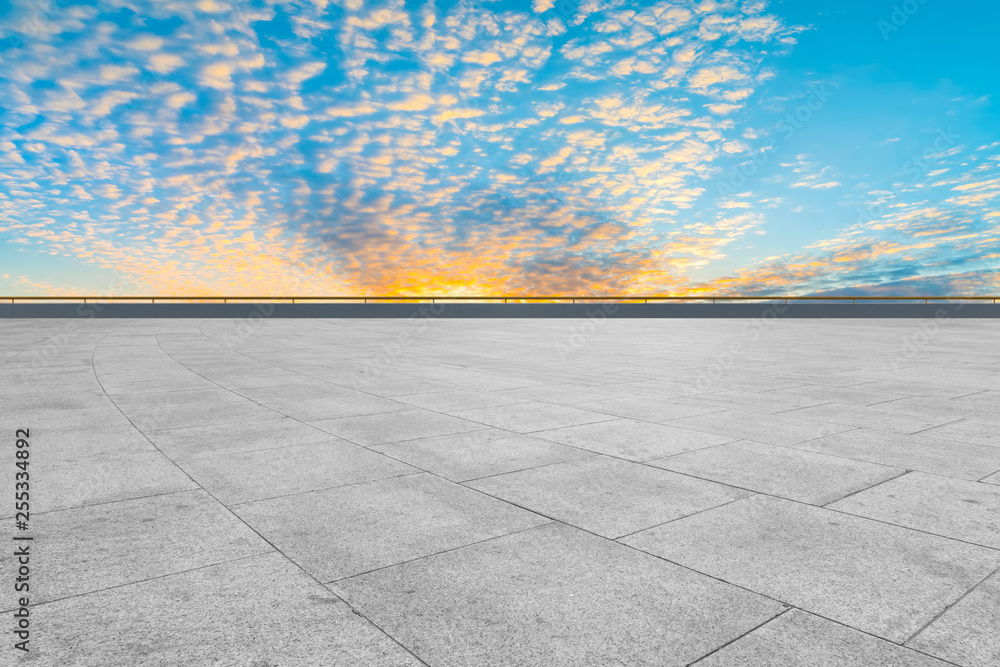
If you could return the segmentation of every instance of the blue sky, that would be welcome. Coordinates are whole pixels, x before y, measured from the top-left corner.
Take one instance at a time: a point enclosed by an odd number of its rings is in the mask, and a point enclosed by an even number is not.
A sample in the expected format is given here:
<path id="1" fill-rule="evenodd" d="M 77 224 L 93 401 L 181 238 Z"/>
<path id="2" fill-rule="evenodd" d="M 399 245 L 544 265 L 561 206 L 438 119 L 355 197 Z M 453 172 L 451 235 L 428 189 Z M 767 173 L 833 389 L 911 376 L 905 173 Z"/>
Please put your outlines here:
<path id="1" fill-rule="evenodd" d="M 996 294 L 1000 289 L 1000 143 L 996 102 L 998 49 L 992 35 L 1000 8 L 972 1 L 597 2 L 570 0 L 407 2 L 224 2 L 220 0 L 71 2 L 0 2 L 0 294 L 314 294 L 777 293 Z"/>

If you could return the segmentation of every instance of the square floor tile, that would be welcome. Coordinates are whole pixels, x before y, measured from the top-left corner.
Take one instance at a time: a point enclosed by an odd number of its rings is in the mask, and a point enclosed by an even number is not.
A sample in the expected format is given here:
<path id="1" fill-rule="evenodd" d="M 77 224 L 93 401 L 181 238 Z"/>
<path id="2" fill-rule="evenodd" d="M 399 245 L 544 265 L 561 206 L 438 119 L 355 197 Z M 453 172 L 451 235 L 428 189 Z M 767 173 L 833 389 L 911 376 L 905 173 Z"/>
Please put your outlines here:
<path id="1" fill-rule="evenodd" d="M 718 412 L 673 420 L 671 425 L 727 436 L 736 439 L 743 439 L 775 445 L 790 445 L 837 433 L 854 429 L 856 427 L 824 423 L 791 417 L 782 414 L 774 415 L 766 415 L 755 412 L 739 410 L 727 410 Z"/>
<path id="2" fill-rule="evenodd" d="M 161 408 L 165 409 L 189 406 L 195 408 L 207 405 L 217 405 L 231 403 L 246 402 L 246 399 L 231 391 L 216 387 L 211 389 L 184 390 L 138 393 L 115 397 L 114 402 L 116 406 L 128 415 L 132 412 L 141 412 Z"/>
<path id="3" fill-rule="evenodd" d="M 839 403 L 829 403 L 823 405 L 802 408 L 780 414 L 796 418 L 813 420 L 828 423 L 890 431 L 905 434 L 912 434 L 956 420 L 956 416 L 939 417 L 935 418 L 925 415 L 922 419 L 909 414 L 893 413 L 891 403 L 878 409 Z"/>
<path id="4" fill-rule="evenodd" d="M 868 667 L 872 666 L 899 667 L 947 667 L 947 663 L 915 651 L 799 610 L 793 609 L 696 663 L 691 667 L 733 667 L 737 666 L 776 667 L 808 666 L 813 667 Z"/>
<path id="5" fill-rule="evenodd" d="M 275 403 L 283 404 L 347 396 L 358 396 L 360 392 L 321 380 L 310 379 L 303 382 L 273 386 L 247 389 L 242 389 L 239 393 L 249 399 L 269 406 Z"/>
<path id="6" fill-rule="evenodd" d="M 331 440 L 326 442 L 297 445 L 247 452 L 229 452 L 208 456 L 203 455 L 178 460 L 178 464 L 200 484 L 222 502 L 227 505 L 329 488 L 400 475 L 420 472 L 417 469 L 378 453 L 343 441 Z"/>
<path id="7" fill-rule="evenodd" d="M 648 462 L 651 465 L 743 488 L 817 505 L 823 505 L 902 474 L 905 470 L 795 449 L 746 441 L 741 441 Z"/>
<path id="8" fill-rule="evenodd" d="M 609 415 L 653 422 L 661 422 L 685 417 L 723 411 L 725 409 L 715 405 L 693 404 L 679 398 L 665 398 L 654 396 L 636 395 L 578 403 L 573 406 Z"/>
<path id="9" fill-rule="evenodd" d="M 21 413 L 26 411 L 45 410 L 74 410 L 100 408 L 116 410 L 115 404 L 99 389 L 95 388 L 87 391 L 73 391 L 69 392 L 59 391 L 34 395 L 0 395 L 0 399 L 6 411 L 13 413 Z"/>
<path id="10" fill-rule="evenodd" d="M 461 389 L 462 390 L 437 391 L 430 393 L 413 394 L 396 397 L 394 400 L 417 407 L 438 412 L 452 413 L 469 409 L 516 404 L 530 402 L 534 399 L 520 398 L 512 395 L 499 392 L 492 392 Z"/>
<path id="11" fill-rule="evenodd" d="M 994 574 L 947 611 L 911 640 L 907 645 L 965 667 L 994 667 L 1000 663 L 1000 632 L 996 632 L 1000 624 L 1000 575 Z"/>
<path id="12" fill-rule="evenodd" d="M 295 419 L 310 422 L 326 419 L 376 414 L 408 410 L 412 410 L 412 406 L 391 399 L 363 394 L 296 401 L 275 401 L 267 405 L 274 409 Z"/>
<path id="13" fill-rule="evenodd" d="M 42 538 L 38 543 L 37 586 L 33 585 L 31 598 L 34 603 L 61 598 L 271 551 L 269 545 L 204 491 L 194 490 L 114 503 L 68 509 L 33 516 L 32 526 Z"/>
<path id="14" fill-rule="evenodd" d="M 156 449 L 144 435 L 130 424 L 103 428 L 57 431 L 50 431 L 44 428 L 31 428 L 32 461 L 46 465 L 66 461 L 80 461 L 94 457 L 99 458 L 129 455 L 156 451 Z"/>
<path id="15" fill-rule="evenodd" d="M 534 432 L 533 436 L 608 455 L 635 461 L 644 461 L 730 442 L 733 438 L 681 428 L 669 425 L 628 419 L 614 419 L 609 421 Z"/>
<path id="16" fill-rule="evenodd" d="M 568 406 L 535 402 L 473 409 L 452 413 L 459 417 L 491 426 L 524 433 L 585 423 L 590 423 L 612 419 L 612 416 Z"/>
<path id="17" fill-rule="evenodd" d="M 624 396 L 625 392 L 616 391 L 608 387 L 598 387 L 569 384 L 555 384 L 529 388 L 508 390 L 496 393 L 512 399 L 519 398 L 521 402 L 528 402 L 532 401 L 570 405 L 583 402 L 605 400 Z"/>
<path id="18" fill-rule="evenodd" d="M 990 547 L 1000 550 L 1000 487 L 976 482 L 916 472 L 912 472 L 891 481 L 831 504 L 830 508 L 857 515 Z"/>
<path id="19" fill-rule="evenodd" d="M 740 636 L 783 610 L 779 603 L 575 529 L 553 524 L 334 583 L 329 587 L 427 663 L 436 667 L 538 665 L 549 667 L 607 667 L 612 665 L 680 667 Z"/>
<path id="20" fill-rule="evenodd" d="M 531 469 L 469 482 L 468 486 L 542 514 L 612 539 L 748 496 L 750 492 L 622 460 L 596 456 L 590 458 Z"/>
<path id="21" fill-rule="evenodd" d="M 903 642 L 1000 565 L 1000 552 L 795 502 L 758 495 L 631 536 L 623 542 L 694 569 L 892 641 Z"/>
<path id="22" fill-rule="evenodd" d="M 274 419 L 190 427 L 148 432 L 148 437 L 165 454 L 175 459 L 196 455 L 259 450 L 331 440 L 330 433 L 292 419 L 278 416 Z"/>
<path id="23" fill-rule="evenodd" d="M 421 473 L 321 491 L 239 505 L 233 510 L 284 553 L 318 579 L 325 582 L 400 563 L 545 523 L 544 518 L 431 475 Z"/>
<path id="24" fill-rule="evenodd" d="M 197 488 L 197 484 L 164 455 L 155 451 L 113 456 L 90 457 L 67 461 L 50 461 L 36 440 L 33 445 L 38 454 L 32 456 L 30 466 L 32 478 L 38 481 L 30 489 L 31 512 L 46 512 L 74 507 L 132 499 Z M 14 474 L 0 476 L 0 497 L 14 498 Z M 10 503 L 7 507 L 0 506 L 0 515 L 14 516 L 14 504 Z"/>
<path id="25" fill-rule="evenodd" d="M 407 410 L 378 414 L 313 421 L 311 425 L 344 439 L 363 446 L 375 446 L 400 441 L 485 429 L 486 425 L 452 416 L 439 414 L 425 410 Z"/>
<path id="26" fill-rule="evenodd" d="M 829 402 L 861 406 L 870 406 L 905 398 L 902 394 L 866 390 L 864 385 L 843 387 L 831 386 L 802 386 L 778 390 L 772 393 L 781 395 L 796 396 L 816 400 L 824 403 Z"/>
<path id="27" fill-rule="evenodd" d="M 75 431 L 75 432 L 131 425 L 128 419 L 114 407 L 101 407 L 103 408 L 63 409 L 49 409 L 41 408 L 14 412 L 5 409 L 0 415 L 0 432 L 14 433 L 16 429 L 27 429 L 38 432 Z"/>
<path id="28" fill-rule="evenodd" d="M 531 436 L 495 429 L 487 429 L 373 447 L 373 449 L 453 481 L 459 482 L 591 456 L 590 452 L 561 445 Z"/>
<path id="29" fill-rule="evenodd" d="M 930 437 L 946 439 L 1000 448 L 1000 424 L 982 419 L 964 419 L 930 429 L 921 434 Z M 994 414 L 1000 413 L 1000 405 L 998 405 Z"/>
<path id="30" fill-rule="evenodd" d="M 284 415 L 250 401 L 220 403 L 219 405 L 167 406 L 136 409 L 126 412 L 128 419 L 139 429 L 144 432 L 170 429 L 233 423 L 242 423 L 279 418 Z"/>
<path id="31" fill-rule="evenodd" d="M 885 465 L 973 480 L 977 480 L 1000 469 L 1000 448 L 929 437 L 924 435 L 904 435 L 860 428 L 796 444 L 796 448 Z"/>
<path id="32" fill-rule="evenodd" d="M 154 667 L 209 664 L 205 661 L 250 667 L 289 665 L 297 667 L 418 667 L 422 663 L 279 554 L 269 554 L 220 564 L 55 602 L 33 609 L 32 652 L 38 651 L 39 665 L 99 665 L 103 667 Z"/>
<path id="33" fill-rule="evenodd" d="M 824 399 L 805 396 L 797 393 L 793 390 L 766 392 L 750 390 L 730 390 L 718 391 L 687 397 L 684 402 L 692 405 L 747 410 L 765 413 L 775 413 L 803 407 L 819 405 L 828 402 Z"/>

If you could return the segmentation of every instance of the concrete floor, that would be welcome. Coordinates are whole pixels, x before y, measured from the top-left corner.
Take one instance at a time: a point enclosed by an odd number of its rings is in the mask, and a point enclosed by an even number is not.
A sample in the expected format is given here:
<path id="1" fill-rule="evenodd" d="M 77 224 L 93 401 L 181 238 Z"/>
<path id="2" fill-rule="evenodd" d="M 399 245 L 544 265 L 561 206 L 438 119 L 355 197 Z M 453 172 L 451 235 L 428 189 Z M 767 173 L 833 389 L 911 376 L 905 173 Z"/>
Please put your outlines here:
<path id="1" fill-rule="evenodd" d="M 405 320 L 0 320 L 0 418 L 2 422 L 0 509 L 7 546 L 14 532 L 14 431 L 31 431 L 31 653 L 14 652 L 7 610 L 0 664 L 127 666 L 347 667 L 428 665 L 432 667 L 595 666 L 1000 666 L 1000 322 L 993 320 L 441 320 L 419 317 Z M 0 608 L 14 610 L 14 559 L 6 558 Z"/>

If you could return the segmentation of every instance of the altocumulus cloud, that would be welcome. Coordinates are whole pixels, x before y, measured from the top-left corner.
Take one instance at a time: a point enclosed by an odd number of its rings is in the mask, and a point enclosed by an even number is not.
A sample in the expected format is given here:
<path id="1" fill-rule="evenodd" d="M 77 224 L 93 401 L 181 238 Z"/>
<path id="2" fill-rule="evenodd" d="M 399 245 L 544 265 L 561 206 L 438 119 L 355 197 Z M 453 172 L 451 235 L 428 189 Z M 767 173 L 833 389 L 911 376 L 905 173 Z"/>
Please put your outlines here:
<path id="1" fill-rule="evenodd" d="M 103 0 L 98 4 L 17 2 L 2 19 L 3 113 L 0 239 L 18 241 L 15 252 L 75 256 L 95 267 L 122 271 L 147 292 L 438 293 L 640 292 L 814 290 L 913 278 L 948 245 L 955 288 L 995 260 L 998 186 L 996 146 L 952 146 L 939 157 L 954 164 L 926 185 L 943 193 L 933 206 L 913 184 L 856 194 L 862 207 L 890 196 L 890 214 L 844 227 L 791 253 L 737 266 L 726 264 L 728 247 L 767 230 L 769 205 L 745 192 L 714 202 L 722 161 L 752 154 L 757 136 L 740 120 L 803 29 L 770 12 L 764 2 L 426 2 L 252 2 Z M 835 168 L 796 161 L 786 187 L 831 192 L 847 187 Z M 20 284 L 51 290 L 42 264 Z"/>

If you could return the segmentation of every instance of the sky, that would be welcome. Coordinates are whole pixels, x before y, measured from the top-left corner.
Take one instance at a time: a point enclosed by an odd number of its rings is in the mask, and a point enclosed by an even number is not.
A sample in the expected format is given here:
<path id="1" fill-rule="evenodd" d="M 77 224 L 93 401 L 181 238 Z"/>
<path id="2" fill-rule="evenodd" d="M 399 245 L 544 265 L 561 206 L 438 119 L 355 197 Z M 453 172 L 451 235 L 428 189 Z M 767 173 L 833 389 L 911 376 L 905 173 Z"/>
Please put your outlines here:
<path id="1" fill-rule="evenodd" d="M 1000 292 L 1000 120 L 997 108 L 1000 4 L 969 0 L 781 0 L 638 2 L 591 0 L 230 0 L 0 0 L 0 295 L 330 295 L 769 294 L 995 295 Z"/>

